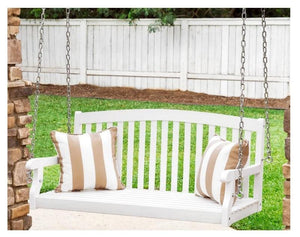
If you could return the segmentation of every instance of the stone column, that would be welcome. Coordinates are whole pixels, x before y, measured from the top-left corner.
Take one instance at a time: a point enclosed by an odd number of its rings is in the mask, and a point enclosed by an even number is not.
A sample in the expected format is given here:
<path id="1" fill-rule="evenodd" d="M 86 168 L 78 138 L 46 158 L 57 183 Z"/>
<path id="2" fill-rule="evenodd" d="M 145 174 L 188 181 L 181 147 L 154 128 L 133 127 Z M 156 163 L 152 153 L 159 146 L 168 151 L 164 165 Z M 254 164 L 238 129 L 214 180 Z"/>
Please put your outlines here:
<path id="1" fill-rule="evenodd" d="M 287 138 L 285 140 L 285 154 L 287 161 L 287 163 L 283 165 L 283 174 L 285 179 L 284 184 L 284 193 L 285 197 L 283 199 L 283 223 L 286 227 L 286 229 L 290 229 L 290 105 L 289 108 L 285 110 L 284 117 L 284 130 L 287 134 Z"/>
<path id="2" fill-rule="evenodd" d="M 8 63 L 8 99 L 7 108 L 8 118 L 7 122 L 8 126 L 8 181 L 7 185 L 8 225 L 8 230 L 28 230 L 31 226 L 32 221 L 31 216 L 28 216 L 29 210 L 29 206 L 28 202 L 29 196 L 29 188 L 27 184 L 27 179 L 25 166 L 26 162 L 29 157 L 29 151 L 26 145 L 30 145 L 31 141 L 29 137 L 29 129 L 25 126 L 32 121 L 31 116 L 27 114 L 30 110 L 30 104 L 28 96 L 32 94 L 32 89 L 30 83 L 23 80 L 21 68 L 15 65 L 22 63 L 21 50 L 21 42 L 16 37 L 19 31 L 20 19 L 20 8 L 10 8 L 8 11 L 8 30 L 7 34 L 8 48 Z"/>

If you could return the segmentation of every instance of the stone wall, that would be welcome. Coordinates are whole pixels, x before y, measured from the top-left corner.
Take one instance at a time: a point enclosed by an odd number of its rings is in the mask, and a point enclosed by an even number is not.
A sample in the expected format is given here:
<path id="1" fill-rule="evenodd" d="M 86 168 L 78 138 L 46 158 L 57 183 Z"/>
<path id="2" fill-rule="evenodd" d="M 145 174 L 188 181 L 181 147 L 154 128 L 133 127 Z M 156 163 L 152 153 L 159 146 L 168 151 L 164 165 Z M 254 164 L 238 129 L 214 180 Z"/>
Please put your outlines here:
<path id="1" fill-rule="evenodd" d="M 283 174 L 285 179 L 284 184 L 284 193 L 285 197 L 283 199 L 283 223 L 286 227 L 286 229 L 290 229 L 290 106 L 289 108 L 285 110 L 284 117 L 284 130 L 287 134 L 287 138 L 285 140 L 285 154 L 287 161 L 287 163 L 283 165 Z"/>
<path id="2" fill-rule="evenodd" d="M 31 123 L 32 117 L 27 114 L 30 110 L 30 104 L 28 96 L 32 94 L 32 89 L 29 82 L 24 81 L 22 78 L 22 72 L 20 68 L 15 65 L 22 63 L 21 48 L 21 42 L 16 37 L 19 31 L 20 19 L 19 17 L 20 13 L 20 8 L 10 8 L 8 11 L 8 30 L 7 34 L 8 48 L 8 99 L 7 108 L 8 118 L 7 122 L 8 126 L 8 181 L 7 185 L 8 225 L 8 230 L 28 230 L 31 226 L 32 221 L 31 216 L 28 215 L 29 211 L 29 206 L 28 202 L 29 196 L 29 188 L 27 184 L 27 178 L 25 166 L 26 162 L 29 157 L 29 149 L 25 146 L 31 143 L 29 136 L 30 131 L 26 126 L 26 124 Z"/>

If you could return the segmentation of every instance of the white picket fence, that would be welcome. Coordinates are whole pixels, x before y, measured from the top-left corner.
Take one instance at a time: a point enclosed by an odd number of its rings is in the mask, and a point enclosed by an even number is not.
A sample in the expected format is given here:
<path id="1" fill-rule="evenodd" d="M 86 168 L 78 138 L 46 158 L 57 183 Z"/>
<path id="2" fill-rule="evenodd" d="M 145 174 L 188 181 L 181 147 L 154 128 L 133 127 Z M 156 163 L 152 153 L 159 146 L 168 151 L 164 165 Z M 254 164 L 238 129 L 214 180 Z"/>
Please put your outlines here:
<path id="1" fill-rule="evenodd" d="M 155 89 L 178 90 L 186 90 L 216 95 L 231 96 L 239 96 L 240 91 L 241 37 L 241 19 L 176 19 L 174 26 L 166 27 L 155 33 L 148 33 L 148 25 L 155 22 L 151 19 L 144 19 L 137 21 L 135 26 L 130 26 L 128 21 L 111 19 L 71 19 L 71 76 L 72 84 L 82 83 L 108 87 L 132 87 L 140 89 L 150 88 Z M 290 55 L 290 23 L 289 18 L 267 18 L 267 27 L 269 79 L 269 97 L 274 98 L 283 98 L 289 95 Z M 45 25 L 43 65 L 41 83 L 48 84 L 65 84 L 65 53 L 66 49 L 65 20 L 46 20 Z M 246 97 L 253 98 L 263 98 L 263 76 L 261 22 L 260 18 L 248 18 L 247 22 L 246 47 Z M 34 81 L 36 76 L 39 29 L 39 20 L 22 20 L 18 37 L 22 42 L 22 50 L 23 60 L 22 65 L 24 79 Z"/>

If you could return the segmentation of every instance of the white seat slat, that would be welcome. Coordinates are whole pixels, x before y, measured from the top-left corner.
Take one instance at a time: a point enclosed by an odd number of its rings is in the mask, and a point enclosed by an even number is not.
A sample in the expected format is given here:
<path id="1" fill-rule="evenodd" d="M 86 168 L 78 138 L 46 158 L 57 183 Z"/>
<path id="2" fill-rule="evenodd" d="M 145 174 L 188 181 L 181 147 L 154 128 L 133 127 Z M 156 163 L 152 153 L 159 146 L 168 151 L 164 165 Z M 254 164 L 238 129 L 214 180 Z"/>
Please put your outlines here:
<path id="1" fill-rule="evenodd" d="M 183 184 L 182 191 L 185 192 L 189 192 L 189 186 L 190 168 L 190 148 L 191 142 L 190 144 L 191 136 L 191 124 L 189 123 L 185 123 L 185 127 L 184 144 L 184 154 L 183 173 Z"/>
<path id="2" fill-rule="evenodd" d="M 138 189 L 143 189 L 144 187 L 144 166 L 145 148 L 145 135 L 146 135 L 145 131 L 146 127 L 145 125 L 145 121 L 141 121 L 140 123 L 139 134 L 139 152 L 138 169 Z"/>
<path id="3" fill-rule="evenodd" d="M 149 173 L 149 190 L 154 190 L 155 186 L 155 177 L 156 159 L 156 151 L 157 133 L 157 121 L 151 121 L 151 127 L 150 144 L 150 148 Z"/>
<path id="4" fill-rule="evenodd" d="M 168 143 L 168 121 L 162 121 L 162 125 L 161 144 L 161 148 L 160 167 L 160 189 L 161 191 L 165 191 L 166 189 L 166 185 L 167 169 Z"/>
<path id="5" fill-rule="evenodd" d="M 133 162 L 134 144 L 134 122 L 128 122 L 128 143 L 127 160 L 127 164 L 126 183 L 126 187 L 131 188 L 132 188 L 133 167 Z"/>
<path id="6" fill-rule="evenodd" d="M 122 160 L 123 154 L 123 122 L 119 122 L 117 126 L 117 154 L 116 154 L 118 163 L 119 173 L 121 177 L 122 175 L 122 166 L 123 158 Z"/>
<path id="7" fill-rule="evenodd" d="M 89 190 L 78 192 L 71 192 L 55 193 L 53 191 L 41 194 L 37 199 L 37 207 L 42 208 L 44 207 L 57 209 L 103 213 L 139 216 L 161 218 L 180 220 L 205 222 L 214 223 L 221 223 L 222 215 L 222 206 L 211 200 L 206 198 L 200 198 L 191 193 L 169 192 L 154 191 L 134 189 L 127 189 L 116 191 L 98 190 Z M 243 199 L 238 199 L 233 207 L 233 211 L 237 211 L 241 209 L 257 207 L 258 200 L 245 198 Z"/>
<path id="8" fill-rule="evenodd" d="M 196 127 L 196 146 L 195 163 L 195 184 L 194 191 L 196 188 L 196 177 L 198 170 L 198 166 L 199 168 L 202 157 L 202 153 L 203 137 L 203 124 L 197 124 Z"/>
<path id="9" fill-rule="evenodd" d="M 178 173 L 178 153 L 179 135 L 179 122 L 173 122 L 173 129 L 172 148 L 172 162 L 171 181 L 171 191 L 173 192 L 177 192 Z"/>

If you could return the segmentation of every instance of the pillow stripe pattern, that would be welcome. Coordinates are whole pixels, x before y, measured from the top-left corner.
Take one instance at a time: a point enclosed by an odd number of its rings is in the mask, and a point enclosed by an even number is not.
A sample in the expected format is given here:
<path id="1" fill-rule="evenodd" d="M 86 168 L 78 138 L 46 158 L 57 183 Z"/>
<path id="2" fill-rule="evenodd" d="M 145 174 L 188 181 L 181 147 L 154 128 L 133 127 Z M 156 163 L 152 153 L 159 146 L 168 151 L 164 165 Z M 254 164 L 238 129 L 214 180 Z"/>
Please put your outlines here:
<path id="1" fill-rule="evenodd" d="M 61 170 L 61 176 L 60 183 L 56 190 L 57 192 L 66 191 L 77 191 L 87 189 L 110 189 L 114 190 L 119 189 L 124 189 L 124 185 L 121 182 L 117 166 L 116 157 L 116 140 L 117 128 L 113 127 L 101 132 L 95 133 L 87 133 L 79 135 L 73 135 L 55 131 L 51 131 L 51 136 L 59 157 L 59 159 Z"/>
<path id="2" fill-rule="evenodd" d="M 239 144 L 224 140 L 219 136 L 214 136 L 210 141 L 205 151 L 199 167 L 196 179 L 196 187 L 195 194 L 204 197 L 209 197 L 222 205 L 224 197 L 225 189 L 225 184 L 220 181 L 221 175 L 224 170 L 231 169 L 236 169 L 238 162 L 238 156 Z M 249 152 L 249 146 L 248 141 L 244 140 L 243 143 L 243 167 L 246 163 L 248 158 Z"/>

